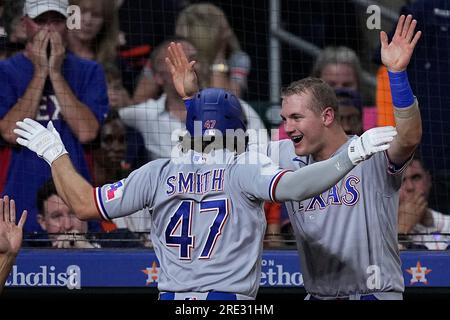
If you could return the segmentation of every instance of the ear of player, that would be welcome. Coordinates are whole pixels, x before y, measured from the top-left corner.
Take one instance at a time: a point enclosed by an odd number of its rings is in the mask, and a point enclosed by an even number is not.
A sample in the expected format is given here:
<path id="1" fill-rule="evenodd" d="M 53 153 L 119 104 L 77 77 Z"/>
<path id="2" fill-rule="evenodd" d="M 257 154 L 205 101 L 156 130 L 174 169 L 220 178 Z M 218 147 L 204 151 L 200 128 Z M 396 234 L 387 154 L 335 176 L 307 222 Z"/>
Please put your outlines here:
<path id="1" fill-rule="evenodd" d="M 42 158 L 51 166 L 52 163 L 61 156 L 69 152 L 67 152 L 58 132 L 54 127 L 51 121 L 48 123 L 47 128 L 34 120 L 29 118 L 27 118 L 22 121 L 17 122 L 16 124 L 18 128 L 14 129 L 14 133 L 18 136 L 17 143 L 28 148 Z"/>
<path id="2" fill-rule="evenodd" d="M 375 153 L 378 152 L 387 150 L 397 134 L 397 132 L 395 128 L 391 126 L 384 127 L 379 127 L 370 129 L 365 132 L 359 137 L 351 141 L 348 147 L 348 155 L 353 164 L 355 165 L 367 159 Z"/>

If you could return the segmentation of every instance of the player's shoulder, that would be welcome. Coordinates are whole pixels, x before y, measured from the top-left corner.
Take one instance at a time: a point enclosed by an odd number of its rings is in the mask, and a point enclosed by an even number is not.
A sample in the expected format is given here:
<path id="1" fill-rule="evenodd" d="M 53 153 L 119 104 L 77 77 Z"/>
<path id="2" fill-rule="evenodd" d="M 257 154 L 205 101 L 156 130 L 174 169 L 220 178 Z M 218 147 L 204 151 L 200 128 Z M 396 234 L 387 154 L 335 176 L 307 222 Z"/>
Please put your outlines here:
<path id="1" fill-rule="evenodd" d="M 268 155 L 264 153 L 257 149 L 249 149 L 249 150 L 245 152 L 235 156 L 234 161 L 235 163 L 240 164 L 244 164 L 259 165 L 267 163 L 272 163 L 272 161 L 268 156 Z"/>
<path id="2" fill-rule="evenodd" d="M 237 156 L 232 166 L 233 170 L 234 170 L 233 174 L 242 177 L 247 177 L 255 175 L 258 175 L 262 173 L 267 174 L 273 174 L 281 170 L 278 164 L 274 163 L 271 158 L 264 154 L 256 151 L 248 151 L 244 153 Z"/>
<path id="3" fill-rule="evenodd" d="M 138 169 L 136 170 L 140 170 L 142 172 L 150 172 L 154 175 L 156 174 L 160 174 L 164 172 L 164 170 L 170 166 L 170 159 L 157 159 L 149 162 L 144 165 Z"/>

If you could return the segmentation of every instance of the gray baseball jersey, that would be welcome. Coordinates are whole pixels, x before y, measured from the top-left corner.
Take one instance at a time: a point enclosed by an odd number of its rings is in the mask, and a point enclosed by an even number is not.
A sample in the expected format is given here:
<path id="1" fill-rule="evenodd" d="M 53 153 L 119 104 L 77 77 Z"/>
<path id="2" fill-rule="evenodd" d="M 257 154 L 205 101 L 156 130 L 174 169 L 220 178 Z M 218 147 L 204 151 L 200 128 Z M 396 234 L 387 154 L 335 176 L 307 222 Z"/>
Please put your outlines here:
<path id="1" fill-rule="evenodd" d="M 134 172 L 127 178 L 116 183 L 95 189 L 96 201 L 99 211 L 106 220 L 130 214 L 146 207 L 151 208 L 153 212 L 151 218 L 152 242 L 160 264 L 159 290 L 174 292 L 194 292 L 217 291 L 237 293 L 254 298 L 260 283 L 262 246 L 266 223 L 262 204 L 262 200 L 272 200 L 277 182 L 285 172 L 275 165 L 267 156 L 254 153 L 245 153 L 238 156 L 228 151 L 221 150 L 212 155 L 203 155 L 190 151 L 177 160 L 161 159 L 149 163 Z M 248 164 L 251 156 L 254 164 Z"/>
<path id="2" fill-rule="evenodd" d="M 396 169 L 387 158 L 387 153 L 383 152 L 375 155 L 358 165 L 331 189 L 313 198 L 300 202 L 287 202 L 286 204 L 291 222 L 295 232 L 301 262 L 305 288 L 309 293 L 318 297 L 339 297 L 376 292 L 377 297 L 383 299 L 399 299 L 404 289 L 404 285 L 397 243 L 397 224 L 398 190 L 401 184 L 401 174 L 406 165 Z M 279 157 L 280 167 L 294 170 L 313 163 L 312 157 L 296 157 L 291 140 L 283 140 L 270 144 L 266 151 L 275 161 Z M 349 140 L 336 153 L 348 148 Z"/>

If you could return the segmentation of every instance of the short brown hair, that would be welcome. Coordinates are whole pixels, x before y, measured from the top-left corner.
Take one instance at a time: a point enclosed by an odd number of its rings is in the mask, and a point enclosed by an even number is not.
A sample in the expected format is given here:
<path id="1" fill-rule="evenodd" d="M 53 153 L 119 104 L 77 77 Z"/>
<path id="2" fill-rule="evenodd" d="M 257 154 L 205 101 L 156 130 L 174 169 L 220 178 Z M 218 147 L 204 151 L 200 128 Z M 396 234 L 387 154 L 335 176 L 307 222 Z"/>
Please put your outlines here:
<path id="1" fill-rule="evenodd" d="M 288 87 L 282 89 L 282 98 L 284 98 L 293 95 L 300 95 L 308 93 L 311 93 L 312 102 L 312 106 L 309 106 L 311 110 L 318 114 L 320 114 L 325 108 L 330 107 L 334 110 L 335 114 L 338 114 L 338 103 L 336 95 L 333 89 L 324 81 L 318 78 L 307 77 L 307 78 L 292 82 Z"/>

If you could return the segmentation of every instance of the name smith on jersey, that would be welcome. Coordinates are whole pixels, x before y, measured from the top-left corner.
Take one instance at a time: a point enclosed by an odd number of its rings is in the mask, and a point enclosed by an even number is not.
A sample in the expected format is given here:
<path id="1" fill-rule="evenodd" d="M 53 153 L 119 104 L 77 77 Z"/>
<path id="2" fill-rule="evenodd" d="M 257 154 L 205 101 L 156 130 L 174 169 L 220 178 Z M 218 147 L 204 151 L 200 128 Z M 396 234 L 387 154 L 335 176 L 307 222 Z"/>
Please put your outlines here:
<path id="1" fill-rule="evenodd" d="M 203 173 L 191 172 L 186 173 L 180 172 L 167 178 L 166 182 L 167 188 L 166 193 L 169 197 L 175 194 L 189 193 L 190 194 L 203 194 L 212 191 L 217 191 L 215 192 L 223 191 L 224 181 L 224 175 L 225 169 L 221 168 L 222 169 L 214 169 Z"/>

